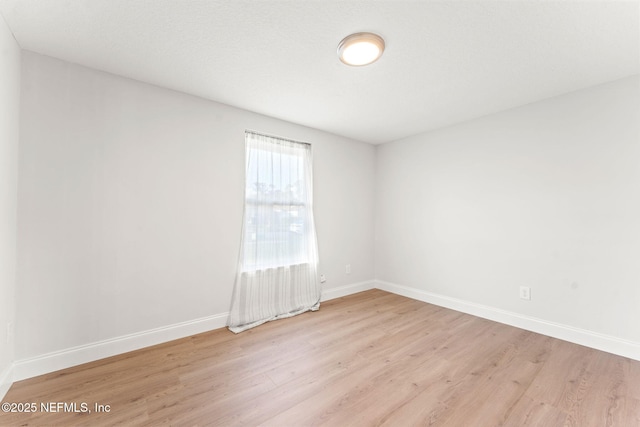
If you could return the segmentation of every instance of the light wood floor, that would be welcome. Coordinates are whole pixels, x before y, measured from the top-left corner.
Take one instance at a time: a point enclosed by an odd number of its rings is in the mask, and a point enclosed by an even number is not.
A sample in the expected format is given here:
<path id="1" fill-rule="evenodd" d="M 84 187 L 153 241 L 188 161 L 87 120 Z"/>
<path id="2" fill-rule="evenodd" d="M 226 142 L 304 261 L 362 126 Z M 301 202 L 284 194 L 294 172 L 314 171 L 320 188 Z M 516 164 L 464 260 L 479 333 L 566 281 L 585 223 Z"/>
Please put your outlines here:
<path id="1" fill-rule="evenodd" d="M 225 328 L 15 383 L 3 401 L 8 402 L 63 402 L 87 403 L 92 411 L 95 403 L 110 405 L 110 413 L 66 413 L 0 414 L 0 425 L 225 425 L 268 425 L 272 426 L 345 425 L 536 426 L 640 426 L 640 362 L 631 360 L 377 290 L 372 290 L 323 303 L 320 311 L 270 323 L 235 336 Z"/>

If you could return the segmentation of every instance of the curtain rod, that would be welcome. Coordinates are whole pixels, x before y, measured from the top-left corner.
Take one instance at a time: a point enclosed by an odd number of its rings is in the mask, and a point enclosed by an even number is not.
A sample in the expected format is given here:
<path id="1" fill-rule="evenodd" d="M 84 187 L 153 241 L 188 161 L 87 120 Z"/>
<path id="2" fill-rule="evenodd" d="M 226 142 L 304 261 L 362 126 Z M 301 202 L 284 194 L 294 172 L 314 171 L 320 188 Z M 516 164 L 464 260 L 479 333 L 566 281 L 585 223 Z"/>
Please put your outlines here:
<path id="1" fill-rule="evenodd" d="M 274 135 L 267 134 L 251 130 L 245 129 L 245 133 L 248 133 L 256 135 L 265 137 L 272 138 L 288 142 L 300 144 L 307 145 L 311 146 L 313 144 L 309 143 L 295 140 Z"/>

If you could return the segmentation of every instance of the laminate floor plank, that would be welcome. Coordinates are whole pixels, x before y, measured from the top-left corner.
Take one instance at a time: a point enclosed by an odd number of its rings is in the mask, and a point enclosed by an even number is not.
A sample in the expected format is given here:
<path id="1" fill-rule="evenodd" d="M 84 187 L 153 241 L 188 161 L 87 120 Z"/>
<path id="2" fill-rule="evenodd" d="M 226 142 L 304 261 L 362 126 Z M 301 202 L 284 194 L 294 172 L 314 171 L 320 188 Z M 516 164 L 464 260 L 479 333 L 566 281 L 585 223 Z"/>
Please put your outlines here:
<path id="1" fill-rule="evenodd" d="M 14 383 L 3 401 L 8 402 L 60 403 L 86 403 L 92 412 L 0 413 L 0 426 L 88 425 L 161 426 L 370 426 L 525 426 L 562 427 L 640 426 L 640 362 L 377 290 L 372 290 L 325 302 L 320 310 L 269 323 L 237 335 L 223 328 Z M 109 405 L 109 411 L 95 411 L 95 404 Z"/>
<path id="2" fill-rule="evenodd" d="M 559 426 L 566 426 L 567 414 L 552 405 L 542 402 L 536 401 L 524 395 L 518 402 L 503 424 L 506 427 L 520 427 Z"/>

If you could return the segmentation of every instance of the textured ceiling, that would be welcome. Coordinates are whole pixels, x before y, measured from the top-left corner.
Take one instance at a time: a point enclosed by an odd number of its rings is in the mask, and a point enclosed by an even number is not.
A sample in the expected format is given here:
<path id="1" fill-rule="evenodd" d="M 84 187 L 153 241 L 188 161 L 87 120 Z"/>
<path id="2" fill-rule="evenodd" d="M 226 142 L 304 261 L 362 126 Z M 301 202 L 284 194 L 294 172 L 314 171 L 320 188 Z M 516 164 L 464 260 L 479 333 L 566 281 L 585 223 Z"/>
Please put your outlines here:
<path id="1" fill-rule="evenodd" d="M 101 0 L 0 0 L 0 10 L 22 48 L 109 72 L 375 144 L 386 142 L 597 84 L 640 73 L 640 3 L 636 1 L 617 2 L 607 1 L 363 1 Z M 337 43 L 348 34 L 360 31 L 373 31 L 385 37 L 387 49 L 382 58 L 371 66 L 358 68 L 345 67 L 336 56 Z"/>

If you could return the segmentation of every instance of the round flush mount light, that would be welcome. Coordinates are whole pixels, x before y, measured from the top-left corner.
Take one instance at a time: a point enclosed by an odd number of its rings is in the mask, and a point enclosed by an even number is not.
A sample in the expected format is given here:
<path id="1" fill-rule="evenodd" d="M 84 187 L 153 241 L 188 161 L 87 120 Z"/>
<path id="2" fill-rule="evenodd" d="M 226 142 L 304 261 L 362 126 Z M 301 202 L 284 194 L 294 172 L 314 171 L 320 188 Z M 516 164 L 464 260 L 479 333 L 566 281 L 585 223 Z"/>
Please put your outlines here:
<path id="1" fill-rule="evenodd" d="M 378 35 L 371 33 L 362 32 L 349 35 L 342 40 L 338 46 L 338 55 L 341 61 L 346 64 L 352 66 L 362 66 L 370 64 L 376 61 L 382 54 L 385 48 L 384 40 Z"/>

